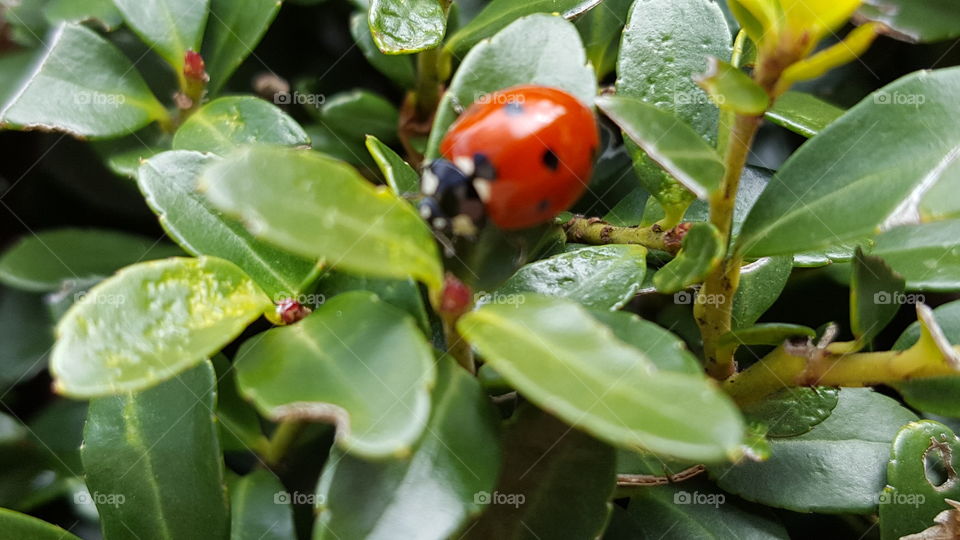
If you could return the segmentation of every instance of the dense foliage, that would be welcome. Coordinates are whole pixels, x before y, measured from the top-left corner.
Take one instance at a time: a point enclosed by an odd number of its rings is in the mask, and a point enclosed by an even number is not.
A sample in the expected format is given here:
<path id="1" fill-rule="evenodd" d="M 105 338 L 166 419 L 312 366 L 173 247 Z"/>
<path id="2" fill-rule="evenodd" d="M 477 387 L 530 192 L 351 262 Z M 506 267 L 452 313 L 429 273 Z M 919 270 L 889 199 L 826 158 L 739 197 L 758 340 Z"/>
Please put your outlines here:
<path id="1" fill-rule="evenodd" d="M 960 530 L 960 299 L 960 67 L 960 5 L 932 0 L 287 0 L 0 0 L 0 539 L 583 538 L 957 538 Z M 557 219 L 530 229 L 503 232 L 490 223 L 471 238 L 440 239 L 417 211 L 422 166 L 439 156 L 440 142 L 463 108 L 503 89 L 527 83 L 563 89 L 596 112 L 603 141 L 585 197 Z"/>

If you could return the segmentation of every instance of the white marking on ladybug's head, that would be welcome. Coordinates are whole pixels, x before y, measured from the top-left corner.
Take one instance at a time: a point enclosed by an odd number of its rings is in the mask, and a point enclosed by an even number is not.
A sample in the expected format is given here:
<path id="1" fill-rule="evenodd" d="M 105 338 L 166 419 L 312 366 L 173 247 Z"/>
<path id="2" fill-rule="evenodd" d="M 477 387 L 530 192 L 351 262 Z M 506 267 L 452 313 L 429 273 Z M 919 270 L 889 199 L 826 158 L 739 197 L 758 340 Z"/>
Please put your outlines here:
<path id="1" fill-rule="evenodd" d="M 422 174 L 421 187 L 422 193 L 429 196 L 435 195 L 439 187 L 439 178 L 427 167 Z"/>
<path id="2" fill-rule="evenodd" d="M 452 221 L 452 231 L 455 236 L 464 237 L 475 237 L 478 231 L 476 225 L 470 217 L 461 213 L 460 215 L 454 217 Z"/>
<path id="3" fill-rule="evenodd" d="M 491 183 L 489 180 L 477 178 L 473 180 L 473 185 L 480 199 L 483 203 L 487 203 L 491 196 Z"/>
<path id="4" fill-rule="evenodd" d="M 431 208 L 426 205 L 422 205 L 419 210 L 420 216 L 425 220 L 430 219 L 433 213 Z"/>
<path id="5" fill-rule="evenodd" d="M 454 165 L 466 176 L 469 177 L 473 175 L 475 171 L 475 165 L 473 159 L 465 156 L 460 156 L 453 160 Z"/>
<path id="6" fill-rule="evenodd" d="M 446 219 L 442 217 L 437 217 L 432 220 L 432 224 L 434 228 L 439 229 L 445 229 L 448 223 Z"/>

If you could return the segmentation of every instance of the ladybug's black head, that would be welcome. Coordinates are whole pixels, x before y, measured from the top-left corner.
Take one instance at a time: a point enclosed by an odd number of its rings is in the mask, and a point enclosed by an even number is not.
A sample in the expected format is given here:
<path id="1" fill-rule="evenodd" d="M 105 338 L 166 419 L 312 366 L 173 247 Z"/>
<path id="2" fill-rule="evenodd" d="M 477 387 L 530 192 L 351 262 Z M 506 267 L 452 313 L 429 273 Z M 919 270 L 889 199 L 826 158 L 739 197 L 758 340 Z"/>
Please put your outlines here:
<path id="1" fill-rule="evenodd" d="M 456 236 L 474 236 L 478 228 L 482 225 L 485 218 L 484 202 L 488 199 L 490 183 L 496 174 L 485 155 L 477 154 L 472 159 L 466 158 L 457 159 L 456 163 L 446 159 L 438 159 L 429 163 L 423 171 L 421 189 L 424 196 L 419 207 L 421 215 L 437 232 L 451 233 Z"/>

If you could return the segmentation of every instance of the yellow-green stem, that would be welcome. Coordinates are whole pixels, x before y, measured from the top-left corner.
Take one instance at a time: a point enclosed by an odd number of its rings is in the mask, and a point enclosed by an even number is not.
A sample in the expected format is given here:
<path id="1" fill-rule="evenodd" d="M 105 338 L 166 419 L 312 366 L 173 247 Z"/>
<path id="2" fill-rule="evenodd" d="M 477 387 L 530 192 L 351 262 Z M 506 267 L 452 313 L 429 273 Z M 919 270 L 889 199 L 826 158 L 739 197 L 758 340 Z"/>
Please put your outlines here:
<path id="1" fill-rule="evenodd" d="M 740 258 L 735 255 L 727 258 L 710 273 L 700 290 L 694 312 L 702 335 L 707 372 L 714 378 L 725 379 L 735 372 L 733 356 L 735 346 L 723 346 L 719 344 L 720 337 L 732 330 L 731 320 L 734 294 L 738 288 L 741 262 Z M 745 166 L 751 145 L 761 120 L 759 116 L 737 115 L 731 128 L 724 160 L 726 170 L 721 188 L 710 198 L 710 218 L 713 225 L 720 231 L 724 243 L 729 244 L 736 198 L 740 177 Z"/>
<path id="2" fill-rule="evenodd" d="M 686 223 L 665 231 L 658 225 L 647 227 L 638 226 L 630 227 L 622 227 L 614 226 L 597 218 L 588 218 L 581 216 L 576 216 L 562 225 L 569 241 L 594 245 L 619 244 L 636 244 L 674 254 L 678 252 L 682 244 L 683 237 L 689 228 L 690 224 Z"/>
<path id="3" fill-rule="evenodd" d="M 817 386 L 858 387 L 899 382 L 917 378 L 956 375 L 956 368 L 928 347 L 916 346 L 904 351 L 893 351 L 854 353 L 834 352 L 843 351 L 844 347 L 831 347 L 820 349 L 783 344 L 754 365 L 726 381 L 723 388 L 741 405 L 748 405 L 785 388 L 805 386 Z M 960 351 L 960 345 L 953 350 Z"/>
<path id="4" fill-rule="evenodd" d="M 451 356 L 465 369 L 472 375 L 476 374 L 476 364 L 472 348 L 468 342 L 460 335 L 456 328 L 456 320 L 444 317 L 443 323 L 447 348 L 447 353 Z"/>
<path id="5" fill-rule="evenodd" d="M 284 420 L 279 424 L 270 438 L 263 455 L 264 460 L 271 466 L 276 465 L 281 461 L 300 433 L 304 426 L 303 422 L 299 420 Z"/>
<path id="6" fill-rule="evenodd" d="M 432 117 L 440 102 L 442 90 L 442 83 L 440 75 L 441 48 L 436 48 L 420 52 L 417 56 L 418 70 L 418 77 L 415 89 L 417 119 L 426 120 Z"/>

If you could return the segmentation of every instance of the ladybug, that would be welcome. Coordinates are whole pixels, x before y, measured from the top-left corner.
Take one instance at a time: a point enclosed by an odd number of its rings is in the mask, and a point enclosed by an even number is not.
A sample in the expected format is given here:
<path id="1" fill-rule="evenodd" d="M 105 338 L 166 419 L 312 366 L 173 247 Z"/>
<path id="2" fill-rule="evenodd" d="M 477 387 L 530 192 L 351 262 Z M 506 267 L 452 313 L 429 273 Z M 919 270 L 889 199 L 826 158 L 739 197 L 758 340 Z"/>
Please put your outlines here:
<path id="1" fill-rule="evenodd" d="M 426 165 L 422 179 L 421 215 L 437 230 L 460 236 L 473 236 L 487 217 L 502 230 L 523 229 L 547 222 L 578 200 L 587 188 L 599 142 L 597 122 L 592 111 L 571 94 L 555 88 L 528 85 L 514 87 L 487 95 L 469 107 L 450 128 L 440 145 L 441 158 Z"/>

